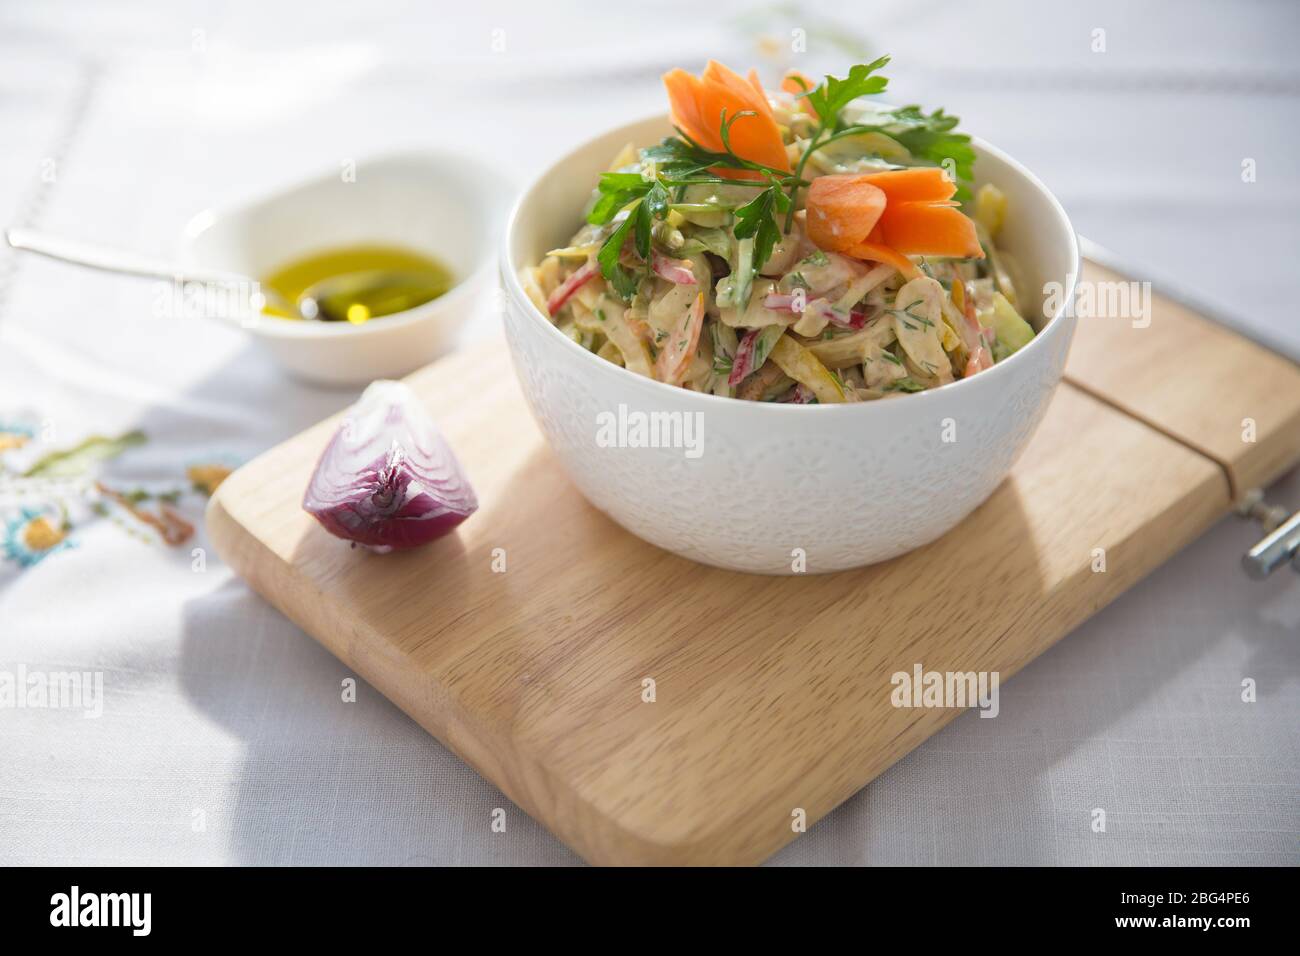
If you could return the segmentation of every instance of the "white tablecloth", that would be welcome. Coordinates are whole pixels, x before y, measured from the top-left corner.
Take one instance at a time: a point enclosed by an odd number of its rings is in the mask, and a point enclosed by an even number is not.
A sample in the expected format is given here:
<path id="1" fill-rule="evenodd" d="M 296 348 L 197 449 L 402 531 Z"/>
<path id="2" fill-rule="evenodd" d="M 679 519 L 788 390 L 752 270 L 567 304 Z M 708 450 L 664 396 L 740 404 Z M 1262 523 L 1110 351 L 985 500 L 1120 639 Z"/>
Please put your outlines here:
<path id="1" fill-rule="evenodd" d="M 1293 63 L 1300 10 L 1294 3 L 882 3 L 758 12 L 714 3 L 637 6 L 304 3 L 297 12 L 265 3 L 47 3 L 0 6 L 0 221 L 169 255 L 191 214 L 392 148 L 443 144 L 478 153 L 518 184 L 580 136 L 663 105 L 656 74 L 675 64 L 698 68 L 708 54 L 773 75 L 786 62 L 814 73 L 889 51 L 895 98 L 943 107 L 1041 173 L 1086 235 L 1187 284 L 1300 349 L 1294 266 L 1300 259 L 1300 72 Z M 578 858 L 364 683 L 352 705 L 339 699 L 346 668 L 247 589 L 206 547 L 202 482 L 347 404 L 349 394 L 290 384 L 233 329 L 156 317 L 153 286 L 4 254 L 0 260 L 0 440 L 11 471 L 92 437 L 142 433 L 99 464 L 63 461 L 112 490 L 52 513 L 41 501 L 3 501 L 6 547 L 0 554 L 0 673 L 82 671 L 103 674 L 103 716 L 66 708 L 0 708 L 0 863 L 572 863 Z M 1003 686 L 998 720 L 964 715 L 775 857 L 774 863 L 1300 863 L 1300 580 L 1288 571 L 1261 585 L 1244 580 L 1235 562 L 1256 531 L 1230 518 Z M 466 335 L 489 335 L 496 320 L 486 306 Z M 1292 477 L 1273 497 L 1300 506 L 1300 481 Z M 795 29 L 805 30 L 808 53 L 787 53 Z M 491 829 L 493 808 L 507 808 L 506 832 Z M 1242 679 L 1256 680 L 1258 700 L 1241 701 Z M 1106 832 L 1092 830 L 1095 807 L 1107 810 Z M 1241 180 L 1248 157 L 1258 179 Z"/>

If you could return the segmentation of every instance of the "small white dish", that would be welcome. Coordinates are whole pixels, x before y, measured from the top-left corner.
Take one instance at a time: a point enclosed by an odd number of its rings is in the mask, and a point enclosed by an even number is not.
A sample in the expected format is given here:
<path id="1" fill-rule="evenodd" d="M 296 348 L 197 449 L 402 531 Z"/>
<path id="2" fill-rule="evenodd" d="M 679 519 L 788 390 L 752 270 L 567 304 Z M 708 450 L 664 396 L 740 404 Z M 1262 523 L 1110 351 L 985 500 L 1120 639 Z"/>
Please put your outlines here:
<path id="1" fill-rule="evenodd" d="M 472 314 L 477 300 L 492 293 L 494 253 L 499 219 L 505 207 L 503 184 L 477 161 L 451 153 L 418 151 L 358 161 L 351 177 L 338 170 L 230 209 L 199 213 L 186 228 L 180 255 L 182 264 L 261 277 L 296 258 L 342 246 L 373 244 L 400 246 L 432 257 L 450 268 L 457 283 L 445 295 L 415 308 L 357 325 L 284 319 L 257 313 L 227 316 L 228 321 L 245 329 L 291 374 L 310 381 L 334 385 L 357 385 L 407 374 L 449 350 L 461 325 Z"/>
<path id="2" fill-rule="evenodd" d="M 736 570 L 775 574 L 835 571 L 879 562 L 927 544 L 954 527 L 998 487 L 1036 429 L 1060 380 L 1076 323 L 1071 303 L 1080 260 L 1075 232 L 1059 202 L 1035 176 L 1007 155 L 976 138 L 976 181 L 996 184 L 1008 197 L 1008 217 L 999 241 L 1020 263 L 1027 317 L 1040 332 L 1027 346 L 985 372 L 933 390 L 878 401 L 839 405 L 795 405 L 753 402 L 696 393 L 636 375 L 589 352 L 557 329 L 524 293 L 517 271 L 570 239 L 600 173 L 624 144 L 649 145 L 672 133 L 667 117 L 657 116 L 613 130 L 580 146 L 543 173 L 522 195 L 508 221 L 501 258 L 506 330 L 514 365 L 535 417 L 573 481 L 592 503 L 634 534 L 689 559 Z M 698 447 L 631 447 L 609 442 L 611 422 L 626 436 L 635 416 L 665 415 L 659 422 L 695 422 Z M 1061 306 L 1046 316 L 1040 306 L 1048 283 L 1059 283 Z"/>

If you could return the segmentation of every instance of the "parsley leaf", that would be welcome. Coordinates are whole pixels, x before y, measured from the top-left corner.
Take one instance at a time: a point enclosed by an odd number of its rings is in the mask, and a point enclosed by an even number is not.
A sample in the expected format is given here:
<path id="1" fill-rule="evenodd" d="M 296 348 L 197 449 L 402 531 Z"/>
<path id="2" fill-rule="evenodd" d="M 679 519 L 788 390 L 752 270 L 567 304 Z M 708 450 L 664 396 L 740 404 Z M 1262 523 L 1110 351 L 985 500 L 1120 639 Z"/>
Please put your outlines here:
<path id="1" fill-rule="evenodd" d="M 610 221 L 621 210 L 630 203 L 648 193 L 656 183 L 652 180 L 645 179 L 638 173 L 603 173 L 598 184 L 599 198 L 586 218 L 589 224 L 602 225 Z"/>
<path id="2" fill-rule="evenodd" d="M 973 167 L 976 157 L 969 135 L 952 132 L 959 122 L 958 117 L 945 114 L 942 108 L 926 116 L 919 106 L 911 105 L 891 111 L 890 116 L 893 121 L 885 131 L 918 158 L 937 166 L 947 167 L 959 182 L 958 200 L 970 198 L 969 188 L 964 185 L 973 179 Z"/>
<path id="3" fill-rule="evenodd" d="M 829 130 L 836 129 L 840 121 L 839 115 L 842 109 L 852 101 L 862 96 L 877 94 L 886 90 L 888 78 L 871 75 L 889 63 L 890 57 L 884 56 L 868 64 L 859 64 L 852 67 L 847 77 L 840 79 L 827 75 L 822 83 L 812 90 L 802 95 L 820 120 L 822 129 Z"/>
<path id="4" fill-rule="evenodd" d="M 635 273 L 625 268 L 621 262 L 622 253 L 630 232 L 634 248 L 643 261 L 648 261 L 651 254 L 652 227 L 655 220 L 666 218 L 670 200 L 668 191 L 658 179 L 645 181 L 635 186 L 623 177 L 641 178 L 636 174 L 606 174 L 601 180 L 602 198 L 597 207 L 609 197 L 632 196 L 636 204 L 602 245 L 597 255 L 602 275 L 625 301 L 630 300 L 635 293 L 639 278 Z M 610 218 L 627 204 L 620 203 Z M 640 193 L 639 201 L 634 193 Z"/>
<path id="5" fill-rule="evenodd" d="M 621 265 L 620 260 L 627 235 L 634 225 L 641 207 L 639 203 L 637 209 L 631 211 L 604 243 L 598 253 L 597 258 L 603 276 L 624 300 L 630 300 L 635 293 L 637 282 L 636 277 Z"/>
<path id="6" fill-rule="evenodd" d="M 654 163 L 663 176 L 670 178 L 691 176 L 717 164 L 717 154 L 713 154 L 699 146 L 677 137 L 668 137 L 656 146 L 648 147 L 642 151 L 642 156 L 645 161 Z"/>
<path id="7" fill-rule="evenodd" d="M 634 242 L 637 253 L 646 261 L 650 258 L 653 222 L 657 219 L 663 219 L 667 214 L 670 198 L 666 189 L 659 181 L 655 180 L 634 212 Z"/>
<path id="8" fill-rule="evenodd" d="M 670 201 L 669 193 L 662 183 L 656 180 L 645 194 L 645 204 L 649 212 L 650 217 L 654 219 L 663 219 L 667 214 Z"/>
<path id="9" fill-rule="evenodd" d="M 734 229 L 735 236 L 740 239 L 753 237 L 755 241 L 753 267 L 755 271 L 760 271 L 770 256 L 775 245 L 780 238 L 781 230 L 776 220 L 777 211 L 784 211 L 784 204 L 790 201 L 778 184 L 761 191 L 754 199 L 735 210 L 736 223 Z"/>

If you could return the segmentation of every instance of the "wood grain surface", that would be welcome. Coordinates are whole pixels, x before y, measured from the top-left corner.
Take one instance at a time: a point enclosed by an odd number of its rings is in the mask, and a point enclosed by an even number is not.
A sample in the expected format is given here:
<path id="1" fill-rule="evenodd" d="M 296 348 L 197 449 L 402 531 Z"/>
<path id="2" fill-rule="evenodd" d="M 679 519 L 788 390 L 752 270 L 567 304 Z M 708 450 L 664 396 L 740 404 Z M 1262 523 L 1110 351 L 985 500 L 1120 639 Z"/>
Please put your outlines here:
<path id="1" fill-rule="evenodd" d="M 208 511 L 209 530 L 222 555 L 262 595 L 588 860 L 604 864 L 746 864 L 759 862 L 797 835 L 792 823 L 801 809 L 812 824 L 961 712 L 957 709 L 896 708 L 891 703 L 891 676 L 898 671 L 997 671 L 1003 681 L 1202 532 L 1231 506 L 1227 464 L 1246 482 L 1300 456 L 1288 418 L 1254 408 L 1256 392 L 1218 388 L 1214 410 L 1170 386 L 1155 400 L 1103 366 L 1115 347 L 1088 332 L 1070 369 L 1090 391 L 1063 383 L 1029 449 L 993 497 L 941 541 L 885 564 L 835 575 L 774 578 L 736 574 L 691 563 L 645 544 L 593 509 L 570 484 L 538 433 L 515 382 L 503 342 L 443 360 L 408 379 L 445 429 L 480 496 L 482 509 L 452 536 L 416 552 L 374 557 L 327 535 L 300 507 L 302 491 L 335 420 L 322 423 L 244 466 L 222 484 Z M 1257 449 L 1238 450 L 1218 433 L 1251 410 L 1266 424 Z M 1259 349 L 1233 339 L 1233 360 L 1258 369 Z M 1224 357 L 1198 352 L 1195 374 L 1210 376 Z M 1139 379 L 1161 385 L 1172 370 L 1165 364 Z M 505 549 L 506 571 L 492 571 L 494 549 Z M 1157 334 L 1131 340 L 1133 350 L 1147 350 Z M 655 702 L 642 701 L 646 678 L 655 681 Z M 1177 314 L 1162 324 L 1201 321 Z"/>
<path id="2" fill-rule="evenodd" d="M 1224 466 L 1237 495 L 1270 482 L 1295 462 L 1300 442 L 1300 369 L 1287 359 L 1264 349 L 1170 300 L 1151 294 L 1147 315 L 1116 315 L 1112 306 L 1123 301 L 1110 293 L 1112 286 L 1098 285 L 1096 314 L 1080 316 L 1066 379 L 1206 455 Z M 1128 283 L 1126 279 L 1088 261 L 1081 278 L 1096 284 Z"/>

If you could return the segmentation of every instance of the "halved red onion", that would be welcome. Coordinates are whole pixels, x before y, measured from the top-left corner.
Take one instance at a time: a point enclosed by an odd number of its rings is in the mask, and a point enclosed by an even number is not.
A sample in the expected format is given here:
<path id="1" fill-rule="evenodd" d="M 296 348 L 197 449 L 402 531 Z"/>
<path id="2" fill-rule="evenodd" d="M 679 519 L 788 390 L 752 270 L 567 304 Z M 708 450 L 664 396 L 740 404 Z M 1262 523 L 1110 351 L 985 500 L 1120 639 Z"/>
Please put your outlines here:
<path id="1" fill-rule="evenodd" d="M 452 451 L 410 388 L 400 382 L 380 380 L 371 384 L 348 413 L 326 447 L 306 489 L 303 505 L 330 533 L 381 553 L 420 546 L 444 535 L 478 509 L 477 499 Z"/>

